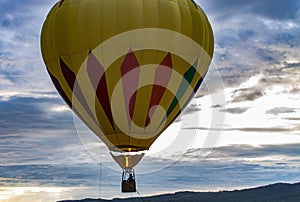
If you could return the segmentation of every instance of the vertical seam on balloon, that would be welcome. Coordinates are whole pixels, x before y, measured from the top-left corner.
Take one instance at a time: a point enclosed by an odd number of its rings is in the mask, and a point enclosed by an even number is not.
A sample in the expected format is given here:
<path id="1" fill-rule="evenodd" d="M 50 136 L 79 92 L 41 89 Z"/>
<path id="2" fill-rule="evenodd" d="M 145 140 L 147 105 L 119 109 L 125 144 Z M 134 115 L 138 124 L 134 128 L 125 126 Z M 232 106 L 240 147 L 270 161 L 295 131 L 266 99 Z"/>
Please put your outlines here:
<path id="1" fill-rule="evenodd" d="M 182 12 L 180 4 L 179 6 L 179 2 L 180 1 L 176 0 L 177 2 L 177 6 L 179 10 L 180 18 L 180 33 L 183 33 L 183 26 L 182 23 L 183 25 L 182 20 Z"/>
<path id="2" fill-rule="evenodd" d="M 186 1 L 190 16 L 191 18 L 192 28 L 191 32 L 192 30 L 192 35 L 191 33 L 192 37 L 190 38 L 195 39 L 194 28 L 194 21 L 192 13 L 190 4 L 189 3 L 190 0 L 184 0 Z"/>
<path id="3" fill-rule="evenodd" d="M 145 13 L 144 15 L 145 11 L 145 0 L 142 0 L 142 10 L 143 8 L 142 17 L 143 21 L 142 24 L 142 28 L 145 28 Z M 139 147 L 140 147 L 142 136 L 143 138 L 143 134 L 141 134 L 140 133 L 139 140 L 136 146 Z M 145 40 L 144 36 L 143 35 L 143 40 Z M 143 52 L 140 54 L 145 54 Z"/>
<path id="4" fill-rule="evenodd" d="M 116 16 L 116 33 L 118 33 L 118 26 L 119 20 L 118 19 L 119 15 Z M 116 9 L 116 13 L 115 11 L 116 15 L 118 12 L 119 5 L 119 1 L 117 0 L 116 1 L 116 7 L 115 5 Z M 120 144 L 120 140 L 118 135 L 116 135 L 118 143 Z M 122 79 L 121 77 L 120 79 Z"/>
<path id="5" fill-rule="evenodd" d="M 66 7 L 66 14 L 65 14 L 63 22 L 64 22 L 64 27 L 63 25 L 64 29 L 63 27 L 64 31 L 62 32 L 65 33 L 64 37 L 65 35 L 66 45 L 66 49 L 68 50 L 68 54 L 67 52 L 66 57 L 69 57 L 69 61 L 71 65 L 69 66 L 73 66 L 72 63 L 72 61 L 70 55 L 71 52 L 70 51 L 68 37 L 66 33 L 68 33 L 67 30 L 67 17 L 69 13 L 68 14 L 70 5 L 69 3 Z M 60 57 L 59 59 L 61 59 Z"/>
<path id="6" fill-rule="evenodd" d="M 144 8 L 144 0 L 142 0 L 142 10 L 143 8 L 142 17 L 142 21 L 143 19 L 142 24 L 142 28 L 145 28 L 145 21 Z M 144 38 L 143 39 L 144 41 Z"/>
<path id="7" fill-rule="evenodd" d="M 205 51 L 206 50 L 208 46 L 209 49 L 209 41 L 207 41 L 207 34 L 205 30 L 207 30 L 207 22 L 204 15 L 203 16 L 203 12 L 202 10 L 198 8 L 197 11 L 197 15 L 200 17 L 201 21 L 202 28 L 203 32 L 203 36 L 202 47 Z"/>
<path id="8" fill-rule="evenodd" d="M 85 20 L 87 21 L 86 26 L 86 31 L 85 35 L 88 40 L 87 40 L 88 44 L 88 51 L 84 48 L 82 49 L 86 51 L 81 51 L 81 52 L 83 56 L 82 64 L 84 64 L 84 63 L 89 56 L 90 52 L 91 54 L 92 49 L 91 40 L 89 40 L 91 38 L 89 34 L 87 34 L 93 31 L 90 31 L 90 26 L 91 28 L 89 21 L 90 17 L 91 18 L 89 14 L 90 14 L 89 9 L 90 4 L 88 4 L 86 5 L 87 15 L 85 15 Z"/>
<path id="9" fill-rule="evenodd" d="M 99 1 L 99 6 L 97 3 L 97 7 L 98 5 L 100 9 L 100 15 L 99 15 L 100 17 L 99 24 L 100 22 L 99 26 L 101 30 L 103 26 L 102 18 L 103 12 L 102 1 Z M 101 37 L 99 37 L 101 44 L 103 41 L 102 37 L 103 37 L 101 32 L 100 30 L 99 35 Z M 98 45 L 96 48 L 98 49 Z"/>
<path id="10" fill-rule="evenodd" d="M 79 31 L 78 32 L 78 46 L 80 54 L 81 59 L 84 59 L 81 61 L 83 61 L 87 58 L 84 56 L 84 52 L 86 52 L 82 50 L 84 50 L 84 48 L 83 46 L 81 51 L 81 46 L 80 39 L 81 41 L 80 32 L 82 30 L 84 30 L 79 26 L 80 20 L 79 21 L 80 18 L 83 19 L 79 16 L 81 16 L 83 12 L 82 10 L 86 7 L 82 6 L 81 6 L 83 1 L 79 1 L 78 8 L 82 7 L 82 9 L 77 9 L 79 10 L 77 18 L 77 26 Z M 87 35 L 86 37 L 82 37 L 86 40 L 87 38 L 88 46 L 89 47 L 90 47 L 89 38 Z M 88 23 L 84 23 L 86 27 L 85 27 L 87 31 L 87 33 L 89 33 L 88 30 Z M 86 15 L 82 15 L 85 17 L 86 19 Z M 85 34 L 84 31 L 83 34 Z M 96 118 L 97 120 L 97 117 Z"/>
<path id="11" fill-rule="evenodd" d="M 212 38 L 209 36 L 211 31 L 209 31 L 213 28 L 211 28 L 209 23 L 208 18 L 207 16 L 203 14 L 202 17 L 203 19 L 204 17 L 205 28 L 206 32 L 205 33 L 205 38 L 206 44 L 205 51 L 207 48 L 207 54 L 210 56 L 213 50 L 214 49 L 210 47 L 210 45 L 211 41 L 208 39 Z M 201 9 L 202 13 L 204 12 Z"/>
<path id="12" fill-rule="evenodd" d="M 55 16 L 57 15 L 57 8 L 52 16 L 51 14 L 51 21 L 49 19 L 49 23 L 50 25 L 50 21 L 52 25 L 53 24 L 53 20 L 55 20 Z M 51 31 L 51 41 L 54 41 L 54 26 L 49 26 L 52 28 Z M 52 48 L 52 50 L 55 50 L 53 51 L 58 52 L 56 46 L 55 47 L 54 43 L 49 43 Z M 57 58 L 54 59 L 57 60 Z"/>
<path id="13" fill-rule="evenodd" d="M 146 17 L 144 13 L 145 13 L 145 0 L 142 0 L 142 7 L 143 11 L 142 13 L 143 17 L 142 15 L 143 22 L 142 23 L 142 28 L 145 28 L 145 17 Z M 139 140 L 137 144 L 136 143 L 137 148 L 140 148 L 141 142 L 141 140 L 144 134 L 141 133 L 139 136 Z M 140 54 L 145 54 L 143 52 Z M 143 40 L 145 40 L 144 37 Z"/>
<path id="14" fill-rule="evenodd" d="M 100 17 L 101 24 L 99 26 L 101 25 L 103 29 L 103 1 L 99 1 L 100 5 L 101 12 L 100 13 L 101 16 Z M 101 32 L 100 37 L 101 44 L 100 44 L 101 50 L 101 54 L 103 54 L 103 46 L 101 46 L 101 45 L 103 42 L 103 35 Z M 104 62 L 104 57 L 103 60 Z M 98 47 L 97 48 L 98 50 Z"/>
<path id="15" fill-rule="evenodd" d="M 114 36 L 119 33 L 118 26 L 119 20 L 118 19 L 119 15 L 118 14 L 119 4 L 119 0 L 115 0 L 116 4 L 116 12 L 115 12 L 117 16 L 116 17 L 116 28 L 115 32 L 116 32 L 114 35 Z"/>
<path id="16" fill-rule="evenodd" d="M 198 7 L 197 11 L 197 15 L 199 16 L 202 27 L 201 27 L 203 31 L 202 30 L 203 36 L 202 47 L 205 51 L 206 50 L 208 46 L 208 50 L 209 48 L 209 40 L 205 39 L 207 38 L 207 22 L 206 17 L 202 14 L 204 14 L 201 8 L 200 10 Z"/>
<path id="17" fill-rule="evenodd" d="M 51 20 L 54 25 L 54 21 L 58 20 L 56 19 L 57 17 L 58 10 L 57 8 L 54 16 L 53 16 Z M 52 26 L 52 34 L 51 34 L 54 39 L 54 37 L 55 36 L 54 32 L 55 34 L 55 26 Z M 55 43 L 49 43 L 52 45 L 53 49 L 54 50 L 58 52 L 57 50 L 57 46 L 55 45 L 53 44 Z M 59 59 L 57 58 L 59 57 L 55 58 L 55 60 Z M 54 40 L 53 38 L 53 42 Z M 58 57 L 58 54 L 57 55 Z"/>
<path id="18" fill-rule="evenodd" d="M 208 54 L 211 58 L 211 60 L 213 55 L 214 49 L 214 45 L 212 46 L 210 46 L 211 43 L 214 44 L 214 42 L 213 29 L 209 21 L 208 16 L 205 15 L 207 26 L 208 29 L 205 30 L 207 30 L 208 38 L 212 40 L 208 40 L 209 53 Z"/>
<path id="19" fill-rule="evenodd" d="M 161 0 L 157 0 L 158 4 L 157 3 L 158 7 L 158 16 L 157 14 L 158 18 L 158 28 L 160 29 L 161 28 L 160 23 L 160 2 L 159 1 Z"/>
<path id="20" fill-rule="evenodd" d="M 211 55 L 213 52 L 214 47 L 212 45 L 212 47 L 210 46 L 211 42 L 211 37 L 213 40 L 213 35 L 212 37 L 210 36 L 212 32 L 212 28 L 208 20 L 208 17 L 205 15 L 203 10 L 200 7 L 196 10 L 198 10 L 198 14 L 200 15 L 201 19 L 201 21 L 204 25 L 204 29 L 202 29 L 206 31 L 203 31 L 204 37 L 203 49 L 206 50 L 207 56 L 208 54 L 210 58 L 211 56 Z"/>

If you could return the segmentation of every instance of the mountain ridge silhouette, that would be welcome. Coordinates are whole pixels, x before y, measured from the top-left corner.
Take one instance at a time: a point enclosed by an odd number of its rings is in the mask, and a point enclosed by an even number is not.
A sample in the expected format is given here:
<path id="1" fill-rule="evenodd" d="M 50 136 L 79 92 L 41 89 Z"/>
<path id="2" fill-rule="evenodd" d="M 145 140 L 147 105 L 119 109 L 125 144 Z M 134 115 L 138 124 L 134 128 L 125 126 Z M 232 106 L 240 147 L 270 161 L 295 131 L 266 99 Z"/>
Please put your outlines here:
<path id="1" fill-rule="evenodd" d="M 61 202 L 110 202 L 108 201 L 117 202 L 130 202 L 128 201 L 143 202 L 191 202 L 300 202 L 300 182 L 292 184 L 284 183 L 279 183 L 263 186 L 258 187 L 239 190 L 228 191 L 208 192 L 200 192 L 182 191 L 171 194 L 166 194 L 151 196 L 144 197 L 124 198 L 116 198 L 111 200 L 99 199 L 88 199 L 90 198 L 79 200 L 70 200 L 58 201 Z"/>

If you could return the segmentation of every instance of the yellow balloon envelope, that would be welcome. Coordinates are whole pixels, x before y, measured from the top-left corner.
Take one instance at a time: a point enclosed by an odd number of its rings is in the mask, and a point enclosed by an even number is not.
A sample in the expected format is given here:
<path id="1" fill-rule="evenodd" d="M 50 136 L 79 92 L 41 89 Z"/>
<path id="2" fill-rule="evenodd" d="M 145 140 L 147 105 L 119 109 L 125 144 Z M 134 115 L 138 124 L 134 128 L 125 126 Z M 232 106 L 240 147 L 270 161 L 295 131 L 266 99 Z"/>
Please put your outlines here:
<path id="1" fill-rule="evenodd" d="M 208 69 L 213 54 L 214 42 L 212 29 L 203 10 L 191 0 L 61 0 L 50 11 L 44 23 L 41 35 L 41 47 L 43 58 L 50 76 L 57 90 L 67 104 L 88 127 L 113 151 L 135 152 L 147 150 L 159 135 L 177 118 L 188 103 L 199 87 Z"/>

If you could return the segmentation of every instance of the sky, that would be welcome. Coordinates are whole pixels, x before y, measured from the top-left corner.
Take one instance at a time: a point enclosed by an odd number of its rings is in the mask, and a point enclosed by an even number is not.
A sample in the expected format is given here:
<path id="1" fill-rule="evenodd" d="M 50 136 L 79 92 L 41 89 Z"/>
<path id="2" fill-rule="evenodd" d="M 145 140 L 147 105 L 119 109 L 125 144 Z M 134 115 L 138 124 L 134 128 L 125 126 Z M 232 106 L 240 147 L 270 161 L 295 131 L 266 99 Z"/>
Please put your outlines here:
<path id="1" fill-rule="evenodd" d="M 196 2 L 204 9 L 212 25 L 215 36 L 215 51 L 212 66 L 198 94 L 179 121 L 167 130 L 136 169 L 138 188 L 140 196 L 184 190 L 226 190 L 263 185 L 278 182 L 287 182 L 291 183 L 300 181 L 300 71 L 300 0 L 255 0 L 249 1 L 227 0 L 197 0 Z M 53 201 L 61 199 L 102 198 L 137 196 L 120 194 L 120 180 L 121 172 L 108 154 L 103 145 L 76 119 L 57 93 L 47 74 L 40 52 L 40 33 L 43 22 L 49 10 L 57 2 L 53 0 L 8 0 L 0 0 L 0 201 Z M 176 140 L 161 151 L 158 151 L 175 132 L 193 134 L 192 143 L 182 150 L 176 151 Z M 189 122 L 196 116 L 196 122 Z"/>

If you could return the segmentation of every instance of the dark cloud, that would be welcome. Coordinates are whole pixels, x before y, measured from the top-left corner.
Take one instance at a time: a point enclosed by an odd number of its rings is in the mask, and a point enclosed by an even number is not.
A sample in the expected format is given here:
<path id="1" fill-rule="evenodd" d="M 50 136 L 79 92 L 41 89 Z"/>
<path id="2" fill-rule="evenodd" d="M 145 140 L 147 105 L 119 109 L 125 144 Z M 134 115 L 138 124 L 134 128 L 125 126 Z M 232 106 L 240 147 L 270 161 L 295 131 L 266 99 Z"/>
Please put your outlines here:
<path id="1" fill-rule="evenodd" d="M 24 131 L 17 133 L 13 133 L 1 134 L 0 143 L 0 167 L 2 166 L 7 167 L 16 165 L 20 166 L 33 165 L 44 165 L 50 164 L 54 167 L 59 164 L 72 165 L 79 163 L 86 163 L 97 162 L 90 155 L 85 148 L 78 137 L 77 131 L 73 128 L 61 129 L 48 129 L 25 129 Z"/>
<path id="2" fill-rule="evenodd" d="M 234 99 L 233 98 L 233 102 L 240 102 L 249 101 L 253 101 L 263 96 L 264 95 L 262 91 L 258 89 L 254 89 L 256 88 L 252 89 L 239 89 L 233 94 L 237 94 L 237 96 L 233 95 Z"/>
<path id="3" fill-rule="evenodd" d="M 247 111 L 249 108 L 227 108 L 224 110 L 220 110 L 226 112 L 233 114 L 241 114 Z"/>
<path id="4" fill-rule="evenodd" d="M 282 53 L 280 51 L 276 51 L 269 49 L 263 48 L 265 49 L 261 48 L 259 48 L 255 50 L 256 52 L 256 54 L 260 60 L 268 62 L 271 62 L 278 61 L 278 58 L 280 58 Z M 277 40 L 276 42 L 278 42 Z"/>
<path id="5" fill-rule="evenodd" d="M 218 38 L 218 45 L 223 48 L 226 47 L 231 48 L 229 47 L 234 47 L 240 40 L 240 36 L 237 30 L 227 29 L 223 29 L 222 32 L 222 36 L 221 34 Z"/>
<path id="6" fill-rule="evenodd" d="M 241 30 L 239 33 L 239 39 L 245 41 L 246 41 L 251 38 L 251 37 L 255 35 L 255 31 L 250 29 L 246 30 Z"/>
<path id="7" fill-rule="evenodd" d="M 214 148 L 209 156 L 208 160 L 212 159 L 210 160 L 223 159 L 221 158 L 228 159 L 228 158 L 233 161 L 237 161 L 242 159 L 246 157 L 249 158 L 269 157 L 276 156 L 285 156 L 287 161 L 284 163 L 289 163 L 288 159 L 289 160 L 293 161 L 296 156 L 298 159 L 298 155 L 300 151 L 299 144 L 289 144 L 287 145 L 266 145 L 259 147 L 255 147 L 248 145 L 234 145 Z M 202 149 L 194 149 L 196 150 L 191 150 L 187 152 L 187 156 L 188 155 L 192 157 L 194 153 L 195 154 L 199 153 L 199 151 L 204 152 L 200 150 Z M 276 163 L 276 159 L 272 160 Z M 193 156 L 196 157 L 197 155 Z"/>
<path id="8" fill-rule="evenodd" d="M 295 113 L 297 109 L 293 108 L 283 107 L 276 107 L 278 108 L 274 108 L 267 111 L 266 113 L 274 115 L 277 115 L 289 113 Z"/>
<path id="9" fill-rule="evenodd" d="M 296 127 L 292 128 L 278 128 L 274 127 L 270 128 L 258 128 L 252 127 L 254 128 L 237 128 L 235 129 L 240 131 L 247 132 L 291 132 L 297 130 L 295 131 L 300 130 Z"/>
<path id="10" fill-rule="evenodd" d="M 296 36 L 290 33 L 284 32 L 286 33 L 282 32 L 284 33 L 279 33 L 275 35 L 273 39 L 274 39 L 274 42 L 281 43 L 290 44 L 294 46 L 297 44 L 295 44 L 296 40 Z"/>
<path id="11" fill-rule="evenodd" d="M 183 112 L 182 115 L 190 114 L 201 111 L 201 105 L 197 104 L 193 104 L 189 105 Z"/>
<path id="12" fill-rule="evenodd" d="M 276 74 L 279 76 L 273 77 L 275 76 L 270 77 L 266 76 L 265 77 L 260 79 L 258 84 L 264 86 L 269 86 L 273 85 L 284 84 L 286 81 L 286 79 L 280 76 L 280 74 L 275 73 Z M 275 71 L 271 72 L 270 70 L 265 73 L 269 73 L 274 74 L 274 72 Z M 277 72 L 281 70 L 275 70 Z"/>
<path id="13" fill-rule="evenodd" d="M 299 68 L 300 66 L 300 62 L 287 63 L 287 61 L 285 64 L 286 68 Z"/>
<path id="14" fill-rule="evenodd" d="M 300 92 L 300 88 L 296 87 L 292 88 L 289 92 L 291 94 L 296 95 L 294 94 L 299 94 Z"/>
<path id="15" fill-rule="evenodd" d="M 286 128 L 280 127 L 268 127 L 264 128 L 254 127 L 245 127 L 241 128 L 237 127 L 227 128 L 216 128 L 198 127 L 187 127 L 182 129 L 191 130 L 198 130 L 221 131 L 234 131 L 251 132 L 269 133 L 272 132 L 287 132 L 300 131 L 299 126 L 295 126 L 297 127 L 289 128 L 291 127 Z"/>
<path id="16" fill-rule="evenodd" d="M 282 118 L 286 120 L 296 121 L 300 121 L 300 117 L 298 118 L 290 117 L 292 118 Z"/>
<path id="17" fill-rule="evenodd" d="M 211 108 L 221 108 L 222 106 L 218 104 L 216 105 L 212 105 Z"/>
<path id="18" fill-rule="evenodd" d="M 62 164 L 51 165 L 47 164 L 41 165 L 20 165 L 0 166 L 1 178 L 3 178 L 1 181 L 0 186 L 13 186 L 16 184 L 27 184 L 31 182 L 38 182 L 40 186 L 90 186 L 97 187 L 99 184 L 100 178 L 99 167 L 96 162 L 94 164 L 90 163 L 91 164 L 66 165 Z M 103 177 L 100 179 L 108 183 L 119 183 L 119 175 L 107 169 L 101 169 Z"/>
<path id="19" fill-rule="evenodd" d="M 73 127 L 73 120 L 72 113 L 70 112 L 59 113 L 51 112 L 51 107 L 58 105 L 65 105 L 60 98 L 44 98 L 22 97 L 12 97 L 6 101 L 0 101 L 0 108 L 1 106 L 0 117 L 2 124 L 0 130 L 0 134 L 14 133 L 21 132 L 28 129 L 59 129 L 69 128 Z"/>

